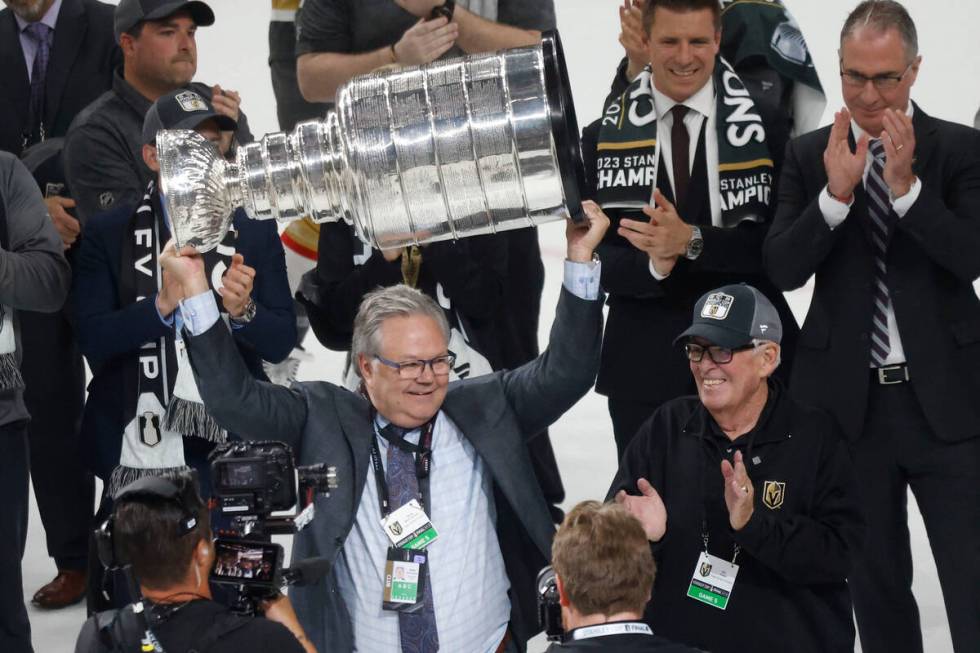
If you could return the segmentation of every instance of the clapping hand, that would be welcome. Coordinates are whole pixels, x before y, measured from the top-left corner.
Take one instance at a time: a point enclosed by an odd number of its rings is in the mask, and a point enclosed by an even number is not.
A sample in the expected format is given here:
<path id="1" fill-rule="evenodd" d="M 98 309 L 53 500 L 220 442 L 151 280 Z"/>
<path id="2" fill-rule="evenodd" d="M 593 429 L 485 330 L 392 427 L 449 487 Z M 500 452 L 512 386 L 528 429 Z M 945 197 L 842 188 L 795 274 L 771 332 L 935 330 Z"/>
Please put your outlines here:
<path id="1" fill-rule="evenodd" d="M 848 109 L 844 108 L 836 113 L 828 142 L 823 157 L 828 180 L 828 188 L 831 194 L 842 201 L 849 202 L 857 185 L 861 183 L 866 165 L 869 140 L 867 133 L 858 140 L 855 152 L 851 153 L 849 139 L 851 117 Z"/>
<path id="2" fill-rule="evenodd" d="M 405 65 L 419 65 L 431 62 L 440 57 L 452 47 L 458 37 L 458 27 L 456 23 L 451 23 L 443 16 L 433 20 L 421 19 L 404 33 L 400 40 L 393 47 L 396 62 Z"/>
<path id="3" fill-rule="evenodd" d="M 643 0 L 623 0 L 623 4 L 619 8 L 621 31 L 619 37 L 619 42 L 624 48 L 628 60 L 627 77 L 631 81 L 640 73 L 648 61 L 647 46 L 647 36 L 643 27 L 642 14 Z"/>
<path id="4" fill-rule="evenodd" d="M 642 212 L 649 217 L 649 222 L 627 219 L 622 219 L 617 233 L 626 239 L 635 247 L 648 254 L 657 272 L 662 275 L 669 274 L 679 257 L 685 254 L 693 232 L 691 226 L 682 220 L 673 204 L 668 201 L 659 190 L 655 190 L 654 195 L 655 206 L 645 206 Z"/>
<path id="5" fill-rule="evenodd" d="M 733 530 L 737 531 L 742 529 L 749 520 L 754 510 L 754 488 L 746 470 L 741 452 L 736 451 L 734 458 L 734 466 L 727 460 L 722 460 L 721 469 L 725 482 L 725 500 L 730 516 L 730 524 Z"/>
<path id="6" fill-rule="evenodd" d="M 637 483 L 637 489 L 641 492 L 639 496 L 628 495 L 624 490 L 620 490 L 615 496 L 615 501 L 625 507 L 628 512 L 638 519 L 643 527 L 648 540 L 654 542 L 660 541 L 666 532 L 667 520 L 667 514 L 665 506 L 656 489 L 644 478 L 640 478 Z"/>

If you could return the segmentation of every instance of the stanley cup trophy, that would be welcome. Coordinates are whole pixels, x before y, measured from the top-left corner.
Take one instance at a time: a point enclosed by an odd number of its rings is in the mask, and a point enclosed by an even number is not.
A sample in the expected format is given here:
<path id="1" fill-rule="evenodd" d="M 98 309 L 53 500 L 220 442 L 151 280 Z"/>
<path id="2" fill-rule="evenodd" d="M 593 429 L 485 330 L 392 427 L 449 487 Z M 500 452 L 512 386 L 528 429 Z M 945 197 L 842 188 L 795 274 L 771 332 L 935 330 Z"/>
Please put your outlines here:
<path id="1" fill-rule="evenodd" d="M 163 193 L 177 246 L 192 245 L 201 253 L 218 246 L 229 226 L 234 208 L 242 206 L 252 219 L 296 220 L 309 214 L 315 222 L 347 221 L 366 244 L 385 249 L 526 227 L 566 218 L 582 219 L 579 188 L 585 182 L 579 137 L 561 45 L 556 32 L 547 32 L 537 46 L 463 57 L 355 77 L 338 91 L 336 107 L 324 119 L 299 123 L 291 134 L 275 133 L 239 148 L 235 162 L 226 162 L 212 145 L 192 130 L 161 131 L 157 138 Z"/>

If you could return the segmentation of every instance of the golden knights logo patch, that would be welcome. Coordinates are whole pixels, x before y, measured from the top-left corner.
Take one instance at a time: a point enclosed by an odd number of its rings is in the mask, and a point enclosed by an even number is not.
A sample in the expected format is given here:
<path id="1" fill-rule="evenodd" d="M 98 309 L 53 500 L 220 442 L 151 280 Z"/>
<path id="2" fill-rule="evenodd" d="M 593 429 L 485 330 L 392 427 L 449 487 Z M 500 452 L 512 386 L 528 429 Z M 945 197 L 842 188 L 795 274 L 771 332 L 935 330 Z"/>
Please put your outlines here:
<path id="1" fill-rule="evenodd" d="M 403 528 L 399 522 L 395 520 L 389 527 L 389 529 L 393 535 L 397 536 L 396 537 L 401 535 L 403 531 Z"/>
<path id="2" fill-rule="evenodd" d="M 773 510 L 779 509 L 783 505 L 785 493 L 785 482 L 773 481 L 765 481 L 763 493 L 763 502 L 765 506 Z"/>
<path id="3" fill-rule="evenodd" d="M 708 296 L 700 313 L 701 317 L 719 320 L 725 320 L 734 302 L 734 297 L 725 293 L 717 292 Z"/>
<path id="4" fill-rule="evenodd" d="M 708 577 L 711 572 L 712 568 L 712 564 L 706 562 L 702 562 L 700 566 L 700 575 L 703 577 Z"/>

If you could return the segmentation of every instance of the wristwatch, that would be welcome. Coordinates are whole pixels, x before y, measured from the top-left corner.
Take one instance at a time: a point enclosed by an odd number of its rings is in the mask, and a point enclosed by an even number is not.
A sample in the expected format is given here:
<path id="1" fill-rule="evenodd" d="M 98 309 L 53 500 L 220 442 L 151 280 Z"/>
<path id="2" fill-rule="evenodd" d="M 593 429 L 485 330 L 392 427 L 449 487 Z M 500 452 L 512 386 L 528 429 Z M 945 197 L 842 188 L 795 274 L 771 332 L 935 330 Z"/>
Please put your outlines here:
<path id="1" fill-rule="evenodd" d="M 257 307 L 254 301 L 250 297 L 241 316 L 229 316 L 229 321 L 233 324 L 239 326 L 244 326 L 253 320 L 257 311 Z"/>
<path id="2" fill-rule="evenodd" d="M 701 230 L 698 226 L 692 226 L 692 234 L 690 240 L 688 241 L 686 251 L 684 255 L 686 259 L 693 260 L 697 259 L 702 252 L 704 247 L 704 243 Z"/>
<path id="3" fill-rule="evenodd" d="M 443 16 L 450 22 L 452 21 L 456 4 L 455 0 L 444 0 L 444 3 L 433 8 L 430 14 L 430 20 Z"/>

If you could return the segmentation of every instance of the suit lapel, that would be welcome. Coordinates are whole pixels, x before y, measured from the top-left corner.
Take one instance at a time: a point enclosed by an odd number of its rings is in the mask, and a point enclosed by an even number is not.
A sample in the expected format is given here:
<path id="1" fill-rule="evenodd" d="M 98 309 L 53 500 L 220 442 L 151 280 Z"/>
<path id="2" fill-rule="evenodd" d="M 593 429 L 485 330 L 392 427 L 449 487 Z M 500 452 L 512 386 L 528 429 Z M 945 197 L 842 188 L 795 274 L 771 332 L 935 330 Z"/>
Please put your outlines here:
<path id="1" fill-rule="evenodd" d="M 369 464 L 370 446 L 374 434 L 368 402 L 353 393 L 351 397 L 336 401 L 336 407 L 337 415 L 350 449 L 354 467 L 352 475 L 354 482 L 351 498 L 351 514 L 355 516 L 364 490 L 364 483 L 366 479 L 366 471 Z"/>
<path id="2" fill-rule="evenodd" d="M 10 10 L 6 8 L 0 16 L 0 61 L 5 62 L 0 68 L 0 87 L 4 88 L 10 100 L 17 109 L 22 121 L 26 123 L 30 88 L 27 67 L 21 47 L 18 27 L 13 14 Z"/>
<path id="3" fill-rule="evenodd" d="M 931 137 L 937 129 L 936 122 L 917 105 L 913 102 L 914 111 L 913 116 L 913 126 L 916 143 L 913 161 L 913 172 L 922 180 L 924 170 L 929 170 L 929 165 L 935 150 L 936 139 Z"/>
<path id="4" fill-rule="evenodd" d="M 45 125 L 53 125 L 55 121 L 72 66 L 77 57 L 87 29 L 87 17 L 81 5 L 75 0 L 63 0 L 56 24 L 54 41 L 46 77 Z"/>

